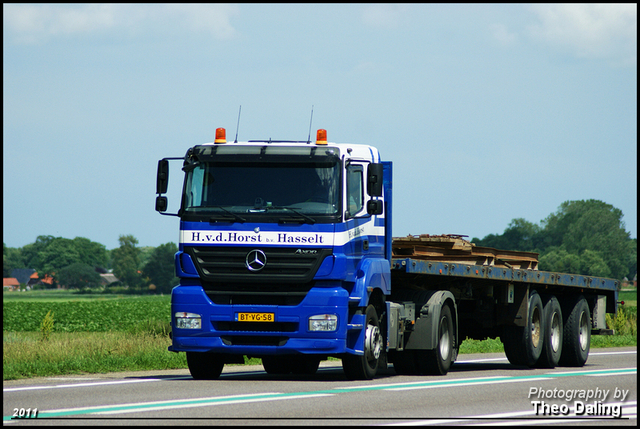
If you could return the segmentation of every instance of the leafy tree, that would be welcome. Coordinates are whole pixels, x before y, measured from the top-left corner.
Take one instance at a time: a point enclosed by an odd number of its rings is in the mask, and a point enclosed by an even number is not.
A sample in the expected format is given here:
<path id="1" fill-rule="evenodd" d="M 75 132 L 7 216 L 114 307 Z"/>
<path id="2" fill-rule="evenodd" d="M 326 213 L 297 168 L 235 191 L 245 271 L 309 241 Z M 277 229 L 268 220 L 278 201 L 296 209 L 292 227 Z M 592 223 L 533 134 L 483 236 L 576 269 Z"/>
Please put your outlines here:
<path id="1" fill-rule="evenodd" d="M 70 265 L 59 270 L 57 277 L 58 283 L 68 288 L 73 288 L 82 289 L 99 287 L 101 284 L 101 278 L 94 268 L 84 263 L 78 262 Z"/>
<path id="2" fill-rule="evenodd" d="M 611 270 L 608 265 L 599 252 L 587 249 L 581 253 L 580 257 L 581 263 L 581 267 L 580 272 L 587 275 L 601 277 L 611 277 L 612 275 Z"/>
<path id="3" fill-rule="evenodd" d="M 632 277 L 637 271 L 637 239 L 631 239 L 622 220 L 622 211 L 597 199 L 582 201 L 567 201 L 561 204 L 558 210 L 542 221 L 540 227 L 523 219 L 514 219 L 501 235 L 490 234 L 481 240 L 474 238 L 476 244 L 505 250 L 532 251 L 539 253 L 540 269 L 545 270 L 616 278 L 621 279 L 625 276 Z"/>
<path id="4" fill-rule="evenodd" d="M 545 271 L 549 271 L 578 274 L 581 268 L 581 263 L 579 255 L 569 253 L 564 248 L 554 248 L 554 249 L 544 254 L 539 257 L 539 268 Z"/>
<path id="5" fill-rule="evenodd" d="M 80 262 L 93 267 L 100 267 L 102 268 L 107 266 L 108 258 L 108 253 L 105 246 L 102 244 L 95 242 L 83 237 L 77 237 L 72 240 L 74 247 L 79 254 L 80 258 Z"/>
<path id="6" fill-rule="evenodd" d="M 637 275 L 637 238 L 632 240 L 632 245 L 631 243 L 632 250 L 630 256 L 630 262 L 628 268 L 628 272 L 627 277 L 631 280 L 636 273 Z"/>
<path id="7" fill-rule="evenodd" d="M 25 268 L 32 268 L 39 272 L 43 270 L 42 254 L 49 245 L 56 238 L 50 235 L 46 236 L 42 235 L 37 237 L 36 241 L 34 243 L 25 245 L 21 250 L 23 257 Z"/>
<path id="8" fill-rule="evenodd" d="M 139 260 L 139 267 L 138 267 L 140 271 L 143 271 L 144 266 L 147 264 L 150 259 L 156 248 L 151 246 L 140 247 Z"/>
<path id="9" fill-rule="evenodd" d="M 43 276 L 45 274 L 51 275 L 54 279 L 58 280 L 57 276 L 59 271 L 63 268 L 75 263 L 80 263 L 81 261 L 80 255 L 74 245 L 72 240 L 60 237 L 53 240 L 39 255 L 41 265 L 37 268 L 39 276 Z"/>
<path id="10" fill-rule="evenodd" d="M 149 278 L 150 282 L 154 284 L 157 292 L 170 293 L 172 288 L 177 282 L 175 275 L 175 254 L 178 250 L 176 244 L 170 242 L 157 247 L 152 253 L 143 269 L 143 275 Z"/>
<path id="11" fill-rule="evenodd" d="M 517 218 L 512 220 L 502 235 L 497 235 L 491 234 L 480 240 L 474 237 L 473 242 L 480 246 L 488 247 L 505 250 L 532 251 L 536 248 L 537 243 L 540 239 L 540 232 L 541 228 L 537 225 L 527 221 L 522 218 Z"/>
<path id="12" fill-rule="evenodd" d="M 55 278 L 58 271 L 65 267 L 75 263 L 82 263 L 94 267 L 100 267 L 105 266 L 108 260 L 108 254 L 104 245 L 92 241 L 86 238 L 80 237 L 69 239 L 61 237 L 45 236 L 39 236 L 34 243 L 25 246 L 21 249 L 22 259 L 25 268 L 32 268 L 36 270 L 41 278 L 46 274 L 52 275 Z"/>
<path id="13" fill-rule="evenodd" d="M 112 258 L 113 274 L 123 283 L 131 287 L 139 287 L 142 283 L 142 278 L 139 271 L 139 263 L 140 249 L 137 247 L 138 241 L 133 235 L 121 235 L 119 238 L 120 247 L 112 250 L 111 254 Z"/>
<path id="14" fill-rule="evenodd" d="M 24 268 L 24 264 L 21 250 L 17 248 L 8 248 L 3 241 L 3 277 L 6 278 L 11 277 L 11 273 L 13 269 Z"/>
<path id="15" fill-rule="evenodd" d="M 598 252 L 610 270 L 610 275 L 616 278 L 621 278 L 628 274 L 628 270 L 633 252 L 633 244 L 622 220 L 623 215 L 622 211 L 610 205 L 598 200 L 589 200 L 587 201 L 568 201 L 563 203 L 557 212 L 551 215 L 543 221 L 547 241 L 563 247 L 570 253 L 581 255 L 587 250 Z"/>

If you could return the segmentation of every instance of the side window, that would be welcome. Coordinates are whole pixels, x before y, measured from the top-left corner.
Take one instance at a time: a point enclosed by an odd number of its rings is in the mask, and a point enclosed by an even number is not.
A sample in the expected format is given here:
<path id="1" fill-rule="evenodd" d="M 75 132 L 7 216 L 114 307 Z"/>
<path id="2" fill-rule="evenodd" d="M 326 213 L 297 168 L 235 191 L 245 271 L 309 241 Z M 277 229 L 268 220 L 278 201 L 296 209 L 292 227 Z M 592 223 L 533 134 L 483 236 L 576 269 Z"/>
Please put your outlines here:
<path id="1" fill-rule="evenodd" d="M 204 166 L 196 166 L 192 171 L 187 177 L 186 192 L 186 207 L 189 208 L 197 207 L 201 207 L 203 202 L 202 199 L 202 186 L 204 174 Z"/>
<path id="2" fill-rule="evenodd" d="M 347 205 L 348 215 L 352 217 L 358 214 L 363 208 L 364 203 L 363 186 L 364 182 L 363 177 L 363 167 L 360 165 L 349 165 L 347 171 Z"/>

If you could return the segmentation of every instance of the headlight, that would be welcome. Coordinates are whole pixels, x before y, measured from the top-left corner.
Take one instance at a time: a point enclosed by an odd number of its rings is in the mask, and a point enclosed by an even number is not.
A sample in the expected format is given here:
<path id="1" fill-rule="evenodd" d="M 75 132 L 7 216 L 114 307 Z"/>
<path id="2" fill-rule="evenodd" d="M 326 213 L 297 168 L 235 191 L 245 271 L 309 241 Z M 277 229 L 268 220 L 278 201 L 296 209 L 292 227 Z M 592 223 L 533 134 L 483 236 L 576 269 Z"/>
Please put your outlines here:
<path id="1" fill-rule="evenodd" d="M 316 315 L 309 317 L 309 331 L 336 331 L 338 326 L 337 319 L 337 315 L 333 314 L 322 314 L 320 315 Z"/>
<path id="2" fill-rule="evenodd" d="M 176 312 L 174 316 L 175 316 L 175 328 L 180 329 L 201 329 L 201 315 L 193 313 L 181 312 Z"/>

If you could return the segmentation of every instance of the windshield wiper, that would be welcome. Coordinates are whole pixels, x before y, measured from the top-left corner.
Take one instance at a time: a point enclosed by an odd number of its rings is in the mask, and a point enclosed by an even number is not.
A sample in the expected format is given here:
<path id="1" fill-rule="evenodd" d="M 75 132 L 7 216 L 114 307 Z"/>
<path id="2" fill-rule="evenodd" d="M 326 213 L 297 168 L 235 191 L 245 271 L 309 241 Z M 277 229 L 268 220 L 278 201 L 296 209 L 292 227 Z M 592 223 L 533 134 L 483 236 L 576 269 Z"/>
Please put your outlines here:
<path id="1" fill-rule="evenodd" d="M 286 223 L 286 221 L 302 222 L 307 221 L 305 222 L 312 224 L 316 223 L 315 219 L 307 215 L 292 208 L 283 206 L 267 206 L 263 209 L 270 210 L 276 209 L 281 210 L 285 210 L 290 212 L 301 217 L 301 219 L 289 218 L 280 219 L 280 223 Z"/>
<path id="2" fill-rule="evenodd" d="M 222 215 L 214 216 L 210 217 L 209 222 L 216 223 L 214 222 L 223 221 L 229 221 L 234 220 L 238 222 L 242 223 L 246 222 L 246 219 L 228 210 L 221 206 L 209 206 L 213 208 L 218 208 L 222 210 L 228 214 L 230 216 Z"/>

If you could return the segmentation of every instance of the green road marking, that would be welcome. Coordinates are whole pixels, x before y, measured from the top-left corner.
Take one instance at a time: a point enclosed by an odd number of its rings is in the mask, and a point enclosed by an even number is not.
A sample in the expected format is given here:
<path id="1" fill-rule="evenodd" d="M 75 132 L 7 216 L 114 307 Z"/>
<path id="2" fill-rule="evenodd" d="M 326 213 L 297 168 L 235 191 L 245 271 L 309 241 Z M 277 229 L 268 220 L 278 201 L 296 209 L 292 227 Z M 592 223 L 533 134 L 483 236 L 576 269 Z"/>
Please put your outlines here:
<path id="1" fill-rule="evenodd" d="M 178 400 L 160 401 L 141 403 L 74 408 L 39 412 L 37 418 L 50 418 L 96 414 L 114 414 L 206 406 L 291 399 L 300 399 L 323 396 L 331 396 L 336 394 L 369 391 L 413 389 L 440 387 L 451 387 L 480 384 L 490 384 L 502 382 L 516 382 L 578 376 L 603 375 L 621 375 L 637 373 L 637 368 L 622 368 L 620 369 L 560 372 L 520 376 L 503 376 L 474 378 L 470 379 L 438 380 L 431 381 L 355 386 L 305 392 L 281 393 L 268 393 Z M 13 420 L 13 416 L 3 416 L 4 421 Z"/>

